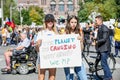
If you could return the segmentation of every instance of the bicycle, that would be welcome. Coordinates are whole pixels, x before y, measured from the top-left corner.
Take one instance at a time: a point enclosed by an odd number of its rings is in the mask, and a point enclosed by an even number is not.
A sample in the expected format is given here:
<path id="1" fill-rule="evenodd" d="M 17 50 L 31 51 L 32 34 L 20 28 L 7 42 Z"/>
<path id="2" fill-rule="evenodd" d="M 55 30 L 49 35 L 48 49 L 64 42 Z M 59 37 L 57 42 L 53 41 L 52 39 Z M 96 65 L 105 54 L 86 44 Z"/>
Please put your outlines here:
<path id="1" fill-rule="evenodd" d="M 98 79 L 103 80 L 103 76 L 104 74 L 103 69 L 100 63 L 101 58 L 100 60 L 100 54 L 97 54 L 97 56 L 95 62 L 95 63 L 88 61 L 88 60 L 85 56 L 84 52 L 83 51 L 82 55 L 89 67 L 89 72 L 93 74 L 90 76 L 94 76 L 94 72 L 96 74 L 97 78 L 100 78 Z M 113 73 L 115 69 L 115 66 L 116 62 L 115 58 L 114 58 L 112 53 L 110 53 L 110 54 L 107 61 L 108 61 L 108 65 L 112 65 L 110 67 L 111 73 Z M 94 79 L 90 77 L 91 80 Z M 97 53 L 97 52 L 96 51 L 96 53 Z"/>
<path id="2" fill-rule="evenodd" d="M 90 51 L 89 50 L 89 49 L 91 45 L 91 41 L 89 40 L 85 40 L 84 44 L 84 48 L 83 51 L 87 53 L 85 53 L 86 58 L 88 56 Z"/>

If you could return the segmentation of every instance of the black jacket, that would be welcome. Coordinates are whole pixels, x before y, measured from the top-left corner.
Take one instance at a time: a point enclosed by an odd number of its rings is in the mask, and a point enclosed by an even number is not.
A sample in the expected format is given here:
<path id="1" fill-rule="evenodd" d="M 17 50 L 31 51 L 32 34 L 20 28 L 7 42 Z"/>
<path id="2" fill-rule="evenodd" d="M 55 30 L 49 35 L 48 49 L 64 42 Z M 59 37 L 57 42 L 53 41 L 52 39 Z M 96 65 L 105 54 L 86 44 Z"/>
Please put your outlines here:
<path id="1" fill-rule="evenodd" d="M 109 31 L 108 27 L 103 24 L 101 26 L 100 25 L 98 29 L 97 40 L 97 48 L 98 52 L 110 51 L 109 52 L 111 51 L 110 40 L 109 35 Z"/>
<path id="2" fill-rule="evenodd" d="M 89 27 L 88 31 L 86 28 L 83 28 L 84 35 L 84 39 L 90 39 L 90 32 L 92 31 Z"/>

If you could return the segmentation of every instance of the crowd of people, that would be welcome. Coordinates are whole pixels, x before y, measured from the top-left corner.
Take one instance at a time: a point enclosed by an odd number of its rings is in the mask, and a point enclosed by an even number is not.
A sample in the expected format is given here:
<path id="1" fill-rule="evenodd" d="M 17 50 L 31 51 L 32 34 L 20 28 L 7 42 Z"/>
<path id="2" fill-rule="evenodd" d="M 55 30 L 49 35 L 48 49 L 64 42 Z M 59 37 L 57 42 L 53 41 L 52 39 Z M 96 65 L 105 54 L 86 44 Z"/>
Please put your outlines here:
<path id="1" fill-rule="evenodd" d="M 22 28 L 17 27 L 11 32 L 7 27 L 7 25 L 5 25 L 5 26 L 1 31 L 2 44 L 0 45 L 4 46 L 14 44 L 18 44 L 18 47 L 14 49 L 19 50 L 23 50 L 23 48 L 27 47 L 31 44 L 35 46 L 36 46 L 36 50 L 38 51 L 38 56 L 40 52 L 41 53 L 39 46 L 40 47 L 42 43 L 42 36 L 51 36 L 58 35 L 73 34 L 77 34 L 78 36 L 78 40 L 80 40 L 81 50 L 83 52 L 87 44 L 90 46 L 95 46 L 96 50 L 101 54 L 101 64 L 103 68 L 104 72 L 104 80 L 113 80 L 112 78 L 112 74 L 110 71 L 109 65 L 107 63 L 107 59 L 111 51 L 111 47 L 115 47 L 115 55 L 113 56 L 117 57 L 120 50 L 120 24 L 119 22 L 117 26 L 114 26 L 114 29 L 110 29 L 112 28 L 103 24 L 103 19 L 101 15 L 96 16 L 95 18 L 95 22 L 87 23 L 86 23 L 85 27 L 82 27 L 80 26 L 78 17 L 74 15 L 69 16 L 66 22 L 65 27 L 58 30 L 57 26 L 56 25 L 56 21 L 53 14 L 48 14 L 45 16 L 44 23 L 44 27 L 42 28 L 28 28 L 30 27 Z M 87 80 L 87 78 L 86 69 L 84 64 L 82 61 L 82 65 L 78 67 L 65 67 L 64 70 L 66 78 L 66 80 L 74 80 L 74 73 L 76 73 L 77 77 L 78 80 Z M 49 80 L 55 80 L 56 74 L 56 68 L 44 69 L 40 69 L 40 65 L 39 67 L 39 80 L 44 80 L 45 78 L 45 71 L 48 70 L 49 72 Z M 1 70 L 5 70 L 4 71 L 10 70 L 10 56 L 12 56 L 12 53 L 13 49 L 10 49 L 4 53 L 6 63 L 6 67 Z M 113 44 L 113 39 L 115 40 L 115 44 Z M 75 70 L 74 71 L 72 74 L 71 69 Z M 40 58 L 41 57 L 38 57 L 38 61 Z M 40 64 L 39 60 L 38 63 L 39 64 Z"/>

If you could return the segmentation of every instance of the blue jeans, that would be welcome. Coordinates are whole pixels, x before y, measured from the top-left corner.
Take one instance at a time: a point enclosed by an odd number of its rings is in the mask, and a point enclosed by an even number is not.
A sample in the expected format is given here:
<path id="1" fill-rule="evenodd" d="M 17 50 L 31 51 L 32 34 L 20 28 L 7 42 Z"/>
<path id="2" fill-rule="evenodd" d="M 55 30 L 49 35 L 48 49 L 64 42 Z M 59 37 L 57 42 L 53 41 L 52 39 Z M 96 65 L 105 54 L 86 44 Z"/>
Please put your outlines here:
<path id="1" fill-rule="evenodd" d="M 113 36 L 110 36 L 110 43 L 112 47 L 113 45 Z"/>
<path id="2" fill-rule="evenodd" d="M 108 65 L 107 60 L 110 53 L 111 52 L 106 51 L 104 52 L 102 52 L 101 55 L 101 64 L 103 68 L 104 74 L 104 80 L 110 80 L 112 78 L 112 74 Z"/>
<path id="3" fill-rule="evenodd" d="M 7 43 L 10 44 L 11 42 L 11 38 L 7 38 Z"/>
<path id="4" fill-rule="evenodd" d="M 86 70 L 84 65 L 83 63 L 81 67 L 74 67 L 74 70 L 77 76 L 78 80 L 87 80 Z M 65 70 L 64 71 L 66 76 L 66 80 L 74 80 L 74 74 L 70 74 L 70 68 L 68 67 L 63 69 Z"/>
<path id="5" fill-rule="evenodd" d="M 115 41 L 115 55 L 117 56 L 120 49 L 120 41 L 118 42 L 119 41 Z"/>

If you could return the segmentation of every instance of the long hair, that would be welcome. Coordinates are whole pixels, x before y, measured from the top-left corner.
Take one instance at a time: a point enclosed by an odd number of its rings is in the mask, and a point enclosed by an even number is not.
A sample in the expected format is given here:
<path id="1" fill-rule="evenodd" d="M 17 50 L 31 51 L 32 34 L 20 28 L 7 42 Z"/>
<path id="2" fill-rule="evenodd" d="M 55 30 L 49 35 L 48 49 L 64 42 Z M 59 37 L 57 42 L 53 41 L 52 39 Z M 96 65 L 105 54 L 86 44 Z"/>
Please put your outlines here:
<path id="1" fill-rule="evenodd" d="M 52 29 L 57 35 L 58 32 L 56 26 L 56 21 L 52 21 L 53 23 Z M 44 31 L 47 27 L 47 22 L 45 21 L 43 25 L 43 26 Z"/>
<path id="2" fill-rule="evenodd" d="M 66 27 L 65 28 L 66 34 L 71 34 L 72 30 L 70 23 L 71 19 L 73 19 L 73 18 L 77 20 L 77 24 L 74 30 L 75 34 L 80 34 L 80 30 L 79 19 L 76 17 L 78 16 L 72 15 L 68 17 Z"/>

